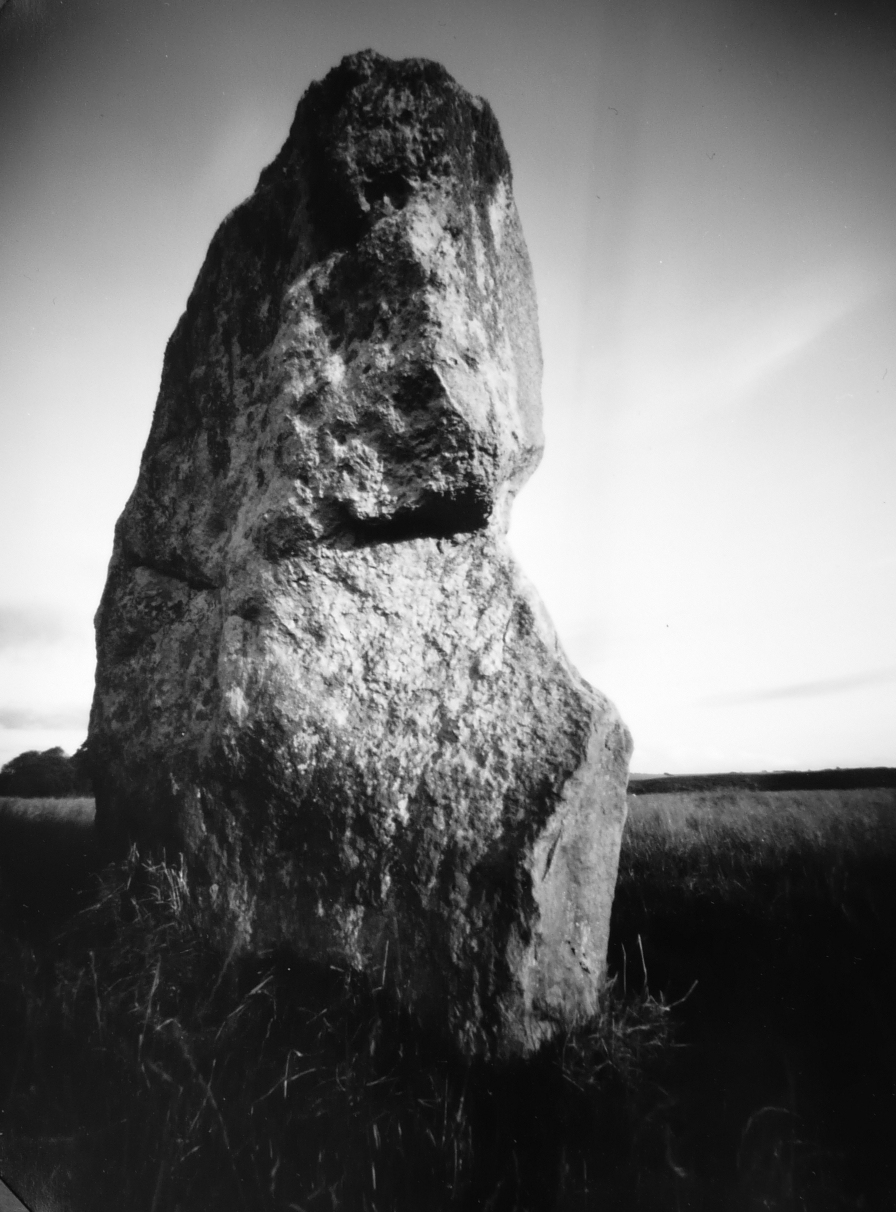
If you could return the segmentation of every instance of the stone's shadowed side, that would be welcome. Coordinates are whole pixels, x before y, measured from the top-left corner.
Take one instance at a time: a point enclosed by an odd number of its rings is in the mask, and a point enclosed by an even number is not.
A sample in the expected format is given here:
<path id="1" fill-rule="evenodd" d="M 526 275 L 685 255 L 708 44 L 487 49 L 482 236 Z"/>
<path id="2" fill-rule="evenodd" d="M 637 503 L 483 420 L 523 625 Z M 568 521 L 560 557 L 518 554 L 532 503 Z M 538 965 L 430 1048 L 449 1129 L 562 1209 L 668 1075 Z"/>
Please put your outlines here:
<path id="1" fill-rule="evenodd" d="M 99 827 L 110 849 L 131 842 L 185 853 L 214 930 L 250 950 L 286 944 L 309 957 L 382 975 L 408 1007 L 470 1055 L 522 1054 L 593 1010 L 602 973 L 624 815 L 630 737 L 612 706 L 573 671 L 532 588 L 517 569 L 504 539 L 511 501 L 541 454 L 540 355 L 531 271 L 511 191 L 510 167 L 492 111 L 429 61 L 394 62 L 367 51 L 348 58 L 303 96 L 287 141 L 251 196 L 219 228 L 165 356 L 160 393 L 137 484 L 118 524 L 108 581 L 97 616 L 98 669 L 90 729 Z"/>

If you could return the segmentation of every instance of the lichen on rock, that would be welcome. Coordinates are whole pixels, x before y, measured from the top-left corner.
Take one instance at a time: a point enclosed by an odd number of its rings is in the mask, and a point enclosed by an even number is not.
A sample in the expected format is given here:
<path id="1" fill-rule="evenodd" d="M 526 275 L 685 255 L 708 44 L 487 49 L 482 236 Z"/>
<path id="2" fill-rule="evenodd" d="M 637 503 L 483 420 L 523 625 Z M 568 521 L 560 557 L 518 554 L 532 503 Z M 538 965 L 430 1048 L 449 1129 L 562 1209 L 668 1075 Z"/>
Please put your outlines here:
<path id="1" fill-rule="evenodd" d="M 531 270 L 513 197 L 510 164 L 492 110 L 428 60 L 393 61 L 366 51 L 347 58 L 302 97 L 288 139 L 249 199 L 222 222 L 166 351 L 159 396 L 136 487 L 117 525 L 109 577 L 96 620 L 98 667 L 90 730 L 100 831 L 112 849 L 131 842 L 184 853 L 203 894 L 211 927 L 249 950 L 288 945 L 304 956 L 380 974 L 409 1008 L 470 1056 L 524 1054 L 596 1008 L 625 809 L 629 735 L 611 704 L 573 670 L 535 593 L 516 566 L 505 539 L 511 502 L 541 456 L 540 350 Z"/>

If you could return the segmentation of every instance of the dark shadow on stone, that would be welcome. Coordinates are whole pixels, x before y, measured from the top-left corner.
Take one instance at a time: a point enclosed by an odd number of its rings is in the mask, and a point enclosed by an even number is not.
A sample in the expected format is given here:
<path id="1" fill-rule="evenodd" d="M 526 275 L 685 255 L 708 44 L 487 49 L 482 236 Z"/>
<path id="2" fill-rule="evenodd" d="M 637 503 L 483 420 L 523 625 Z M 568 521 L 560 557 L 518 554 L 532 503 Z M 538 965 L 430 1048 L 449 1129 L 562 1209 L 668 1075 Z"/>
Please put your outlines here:
<path id="1" fill-rule="evenodd" d="M 468 534 L 484 528 L 489 520 L 489 502 L 474 489 L 467 489 L 454 496 L 425 496 L 416 506 L 399 509 L 384 518 L 357 518 L 345 506 L 340 509 L 334 532 L 336 536 L 351 536 L 355 546 L 362 547 L 382 543 L 396 543 L 425 538 L 445 539 L 457 534 Z"/>

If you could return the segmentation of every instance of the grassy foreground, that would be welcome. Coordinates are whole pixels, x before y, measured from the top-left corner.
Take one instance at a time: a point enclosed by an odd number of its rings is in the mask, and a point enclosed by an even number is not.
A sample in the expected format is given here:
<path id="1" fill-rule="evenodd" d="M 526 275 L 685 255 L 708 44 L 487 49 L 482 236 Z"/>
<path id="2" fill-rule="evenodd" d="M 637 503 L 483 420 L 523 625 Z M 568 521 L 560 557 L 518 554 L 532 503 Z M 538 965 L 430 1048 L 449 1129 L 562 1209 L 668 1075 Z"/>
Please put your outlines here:
<path id="1" fill-rule="evenodd" d="M 249 964 L 213 951 L 194 916 L 188 883 L 179 867 L 142 863 L 136 855 L 96 879 L 90 801 L 0 803 L 0 1172 L 36 1212 L 73 1212 L 105 1205 L 128 1212 L 201 1212 L 205 1209 L 511 1209 L 890 1210 L 896 1197 L 892 1141 L 896 1135 L 896 791 L 891 788 L 767 790 L 717 784 L 632 794 L 614 910 L 610 960 L 615 976 L 597 1021 L 528 1062 L 498 1069 L 461 1065 L 426 1041 L 378 990 L 348 972 L 316 970 L 282 954 Z"/>
<path id="2" fill-rule="evenodd" d="M 595 1200 L 627 1207 L 664 1145 L 663 1096 L 652 1074 L 662 1072 L 670 1041 L 670 1009 L 651 996 L 608 989 L 599 1018 L 530 1061 L 501 1068 L 461 1064 L 426 1040 L 381 991 L 352 973 L 303 965 L 285 953 L 250 963 L 216 951 L 205 938 L 181 867 L 130 859 L 102 872 L 98 888 L 88 895 L 89 824 L 83 817 L 67 821 L 57 857 L 55 882 L 43 899 L 28 891 L 21 872 L 49 860 L 51 805 L 39 808 L 30 833 L 27 804 L 0 806 L 0 842 L 8 859 L 12 831 L 20 865 L 7 896 L 4 930 L 0 936 L 0 1174 L 36 1212 L 108 1208 L 130 1212 L 345 1208 L 355 1210 L 592 1207 Z"/>

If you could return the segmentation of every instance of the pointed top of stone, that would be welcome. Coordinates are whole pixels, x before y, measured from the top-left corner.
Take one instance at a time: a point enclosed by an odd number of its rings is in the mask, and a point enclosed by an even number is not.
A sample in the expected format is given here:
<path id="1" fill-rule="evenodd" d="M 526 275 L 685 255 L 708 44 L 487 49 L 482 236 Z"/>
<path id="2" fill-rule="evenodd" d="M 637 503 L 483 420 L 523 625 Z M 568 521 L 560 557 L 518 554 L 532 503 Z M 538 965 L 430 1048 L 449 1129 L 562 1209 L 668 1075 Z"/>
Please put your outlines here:
<path id="1" fill-rule="evenodd" d="M 321 80 L 313 83 L 301 99 L 286 143 L 259 181 L 262 187 L 279 175 L 302 171 L 308 176 L 310 208 L 315 221 L 333 249 L 356 243 L 382 212 L 384 201 L 399 210 L 413 193 L 427 185 L 448 186 L 459 202 L 471 203 L 484 212 L 502 179 L 509 191 L 512 181 L 510 162 L 490 104 L 464 90 L 439 63 L 420 58 L 392 60 L 370 49 L 346 57 Z"/>

